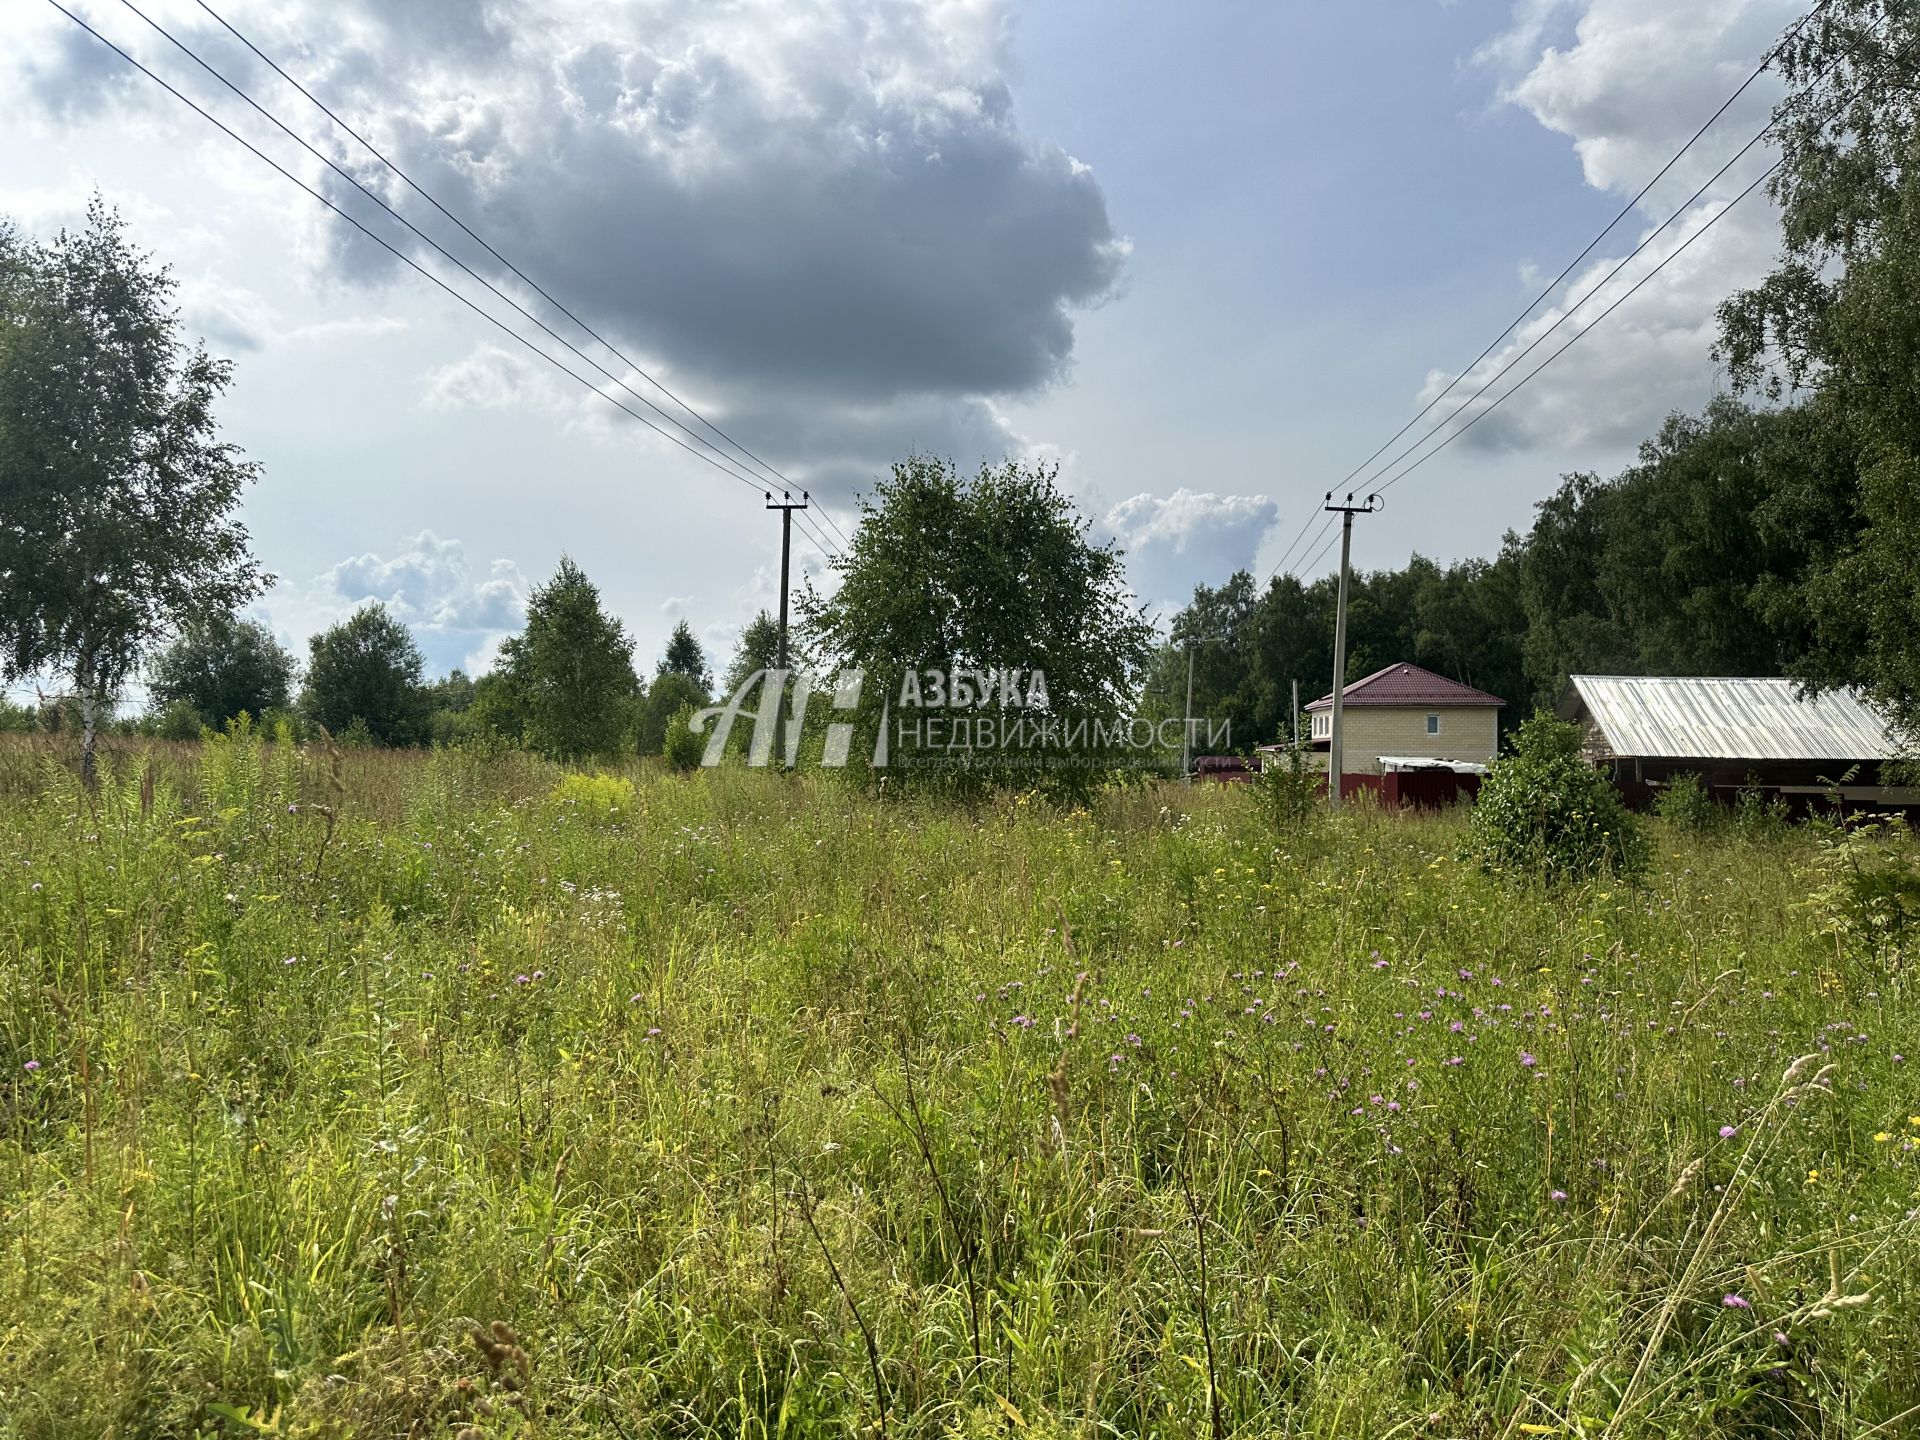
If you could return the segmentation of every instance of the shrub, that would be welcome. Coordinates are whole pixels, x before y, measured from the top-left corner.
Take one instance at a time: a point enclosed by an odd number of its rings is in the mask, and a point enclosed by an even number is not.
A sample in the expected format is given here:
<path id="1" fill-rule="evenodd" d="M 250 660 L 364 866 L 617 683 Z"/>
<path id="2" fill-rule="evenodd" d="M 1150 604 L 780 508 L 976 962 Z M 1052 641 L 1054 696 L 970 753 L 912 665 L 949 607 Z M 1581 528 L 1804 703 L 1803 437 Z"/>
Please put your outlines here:
<path id="1" fill-rule="evenodd" d="M 1691 773 L 1682 773 L 1674 776 L 1654 799 L 1654 812 L 1663 821 L 1679 829 L 1695 833 L 1703 833 L 1714 829 L 1724 817 L 1720 807 L 1698 775 Z"/>
<path id="2" fill-rule="evenodd" d="M 1778 837 L 1787 827 L 1790 817 L 1788 805 L 1777 792 L 1770 794 L 1760 785 L 1758 778 L 1750 773 L 1744 786 L 1738 791 L 1733 811 L 1733 826 L 1743 839 L 1754 840 Z"/>
<path id="3" fill-rule="evenodd" d="M 186 700 L 174 700 L 152 717 L 152 733 L 159 738 L 177 741 L 197 740 L 201 738 L 204 722 L 200 712 Z"/>
<path id="4" fill-rule="evenodd" d="M 691 772 L 699 767 L 706 747 L 706 739 L 692 730 L 692 720 L 696 709 L 690 704 L 685 704 L 675 712 L 668 724 L 663 743 L 663 752 L 668 765 L 676 771 Z"/>
<path id="5" fill-rule="evenodd" d="M 1920 852 L 1908 827 L 1900 817 L 1884 817 L 1831 828 L 1822 838 L 1818 871 L 1821 882 L 1809 900 L 1824 933 L 1834 936 L 1840 948 L 1892 971 L 1903 968 L 1920 934 Z"/>
<path id="6" fill-rule="evenodd" d="M 1481 788 L 1471 817 L 1469 850 L 1487 871 L 1535 872 L 1551 883 L 1587 878 L 1607 870 L 1630 879 L 1640 873 L 1650 859 L 1645 835 L 1610 783 L 1581 758 L 1579 728 L 1539 714 L 1515 731 L 1510 752 L 1496 760 Z"/>
<path id="7" fill-rule="evenodd" d="M 1286 836 L 1295 832 L 1317 811 L 1321 793 L 1322 777 L 1303 749 L 1297 746 L 1288 748 L 1284 756 L 1268 756 L 1255 776 L 1251 789 L 1261 813 L 1276 833 Z"/>

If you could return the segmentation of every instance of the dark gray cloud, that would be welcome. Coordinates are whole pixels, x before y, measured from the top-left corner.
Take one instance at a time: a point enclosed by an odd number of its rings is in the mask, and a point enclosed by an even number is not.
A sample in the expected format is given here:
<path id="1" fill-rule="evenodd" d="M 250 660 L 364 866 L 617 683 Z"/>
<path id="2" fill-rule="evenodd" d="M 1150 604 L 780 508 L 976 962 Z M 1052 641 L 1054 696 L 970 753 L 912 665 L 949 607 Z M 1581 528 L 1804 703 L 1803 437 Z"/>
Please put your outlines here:
<path id="1" fill-rule="evenodd" d="M 1072 313 L 1110 294 L 1126 256 L 1095 177 L 1063 151 L 1022 131 L 1002 76 L 1004 19 L 998 1 L 825 0 L 801 9 L 776 0 L 730 5 L 579 6 L 560 0 L 511 5 L 391 4 L 360 0 L 263 6 L 234 2 L 232 18 L 424 184 L 556 296 L 644 359 L 669 357 L 677 373 L 728 387 L 759 386 L 840 403 L 1031 392 L 1059 376 L 1073 345 Z M 209 21 L 180 17 L 194 44 L 315 137 L 325 122 Z M 33 74 L 61 105 L 84 104 L 111 75 L 98 52 L 64 38 Z M 379 284 L 396 266 L 377 246 L 328 217 L 322 243 L 327 271 L 353 283 Z M 453 226 L 409 195 L 408 215 L 463 256 L 499 269 Z M 405 190 L 336 132 L 325 147 L 392 198 Z M 371 208 L 311 162 L 300 166 L 356 216 Z M 415 245 L 384 221 L 373 228 L 407 249 Z"/>

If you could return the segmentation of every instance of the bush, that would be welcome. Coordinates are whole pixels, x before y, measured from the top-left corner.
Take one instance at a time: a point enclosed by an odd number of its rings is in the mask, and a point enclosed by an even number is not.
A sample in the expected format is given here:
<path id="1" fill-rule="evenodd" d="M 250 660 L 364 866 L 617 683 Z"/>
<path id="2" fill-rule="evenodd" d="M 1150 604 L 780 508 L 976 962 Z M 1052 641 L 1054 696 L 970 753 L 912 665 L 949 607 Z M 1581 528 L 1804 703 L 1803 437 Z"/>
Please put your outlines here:
<path id="1" fill-rule="evenodd" d="M 692 730 L 692 719 L 695 713 L 695 706 L 686 704 L 674 713 L 666 728 L 663 745 L 663 752 L 668 765 L 676 771 L 689 772 L 699 768 L 706 746 L 706 739 Z"/>
<path id="2" fill-rule="evenodd" d="M 186 700 L 174 700 L 152 717 L 152 733 L 158 738 L 177 741 L 197 740 L 201 738 L 204 721 L 199 711 Z"/>
<path id="3" fill-rule="evenodd" d="M 1679 829 L 1694 833 L 1704 833 L 1716 828 L 1725 816 L 1698 774 L 1682 773 L 1674 776 L 1654 799 L 1654 812 L 1663 821 Z"/>
<path id="4" fill-rule="evenodd" d="M 1578 727 L 1538 714 L 1514 733 L 1511 751 L 1494 762 L 1480 790 L 1470 823 L 1469 850 L 1485 870 L 1536 873 L 1551 883 L 1589 878 L 1606 870 L 1630 879 L 1644 871 L 1650 856 L 1646 837 L 1609 782 L 1581 758 Z"/>
<path id="5" fill-rule="evenodd" d="M 1265 758 L 1251 786 L 1258 807 L 1273 830 L 1282 836 L 1294 833 L 1316 812 L 1321 796 L 1322 776 L 1302 747 L 1289 747 L 1284 757 L 1271 754 Z"/>
<path id="6" fill-rule="evenodd" d="M 1820 884 L 1809 900 L 1824 933 L 1834 936 L 1842 948 L 1891 972 L 1905 968 L 1920 935 L 1920 854 L 1908 825 L 1898 817 L 1881 817 L 1834 827 L 1821 837 Z"/>
<path id="7" fill-rule="evenodd" d="M 1779 837 L 1786 829 L 1791 819 L 1787 802 L 1776 792 L 1770 794 L 1760 784 L 1758 778 L 1750 773 L 1745 784 L 1737 794 L 1733 811 L 1734 828 L 1743 839 L 1751 841 Z"/>

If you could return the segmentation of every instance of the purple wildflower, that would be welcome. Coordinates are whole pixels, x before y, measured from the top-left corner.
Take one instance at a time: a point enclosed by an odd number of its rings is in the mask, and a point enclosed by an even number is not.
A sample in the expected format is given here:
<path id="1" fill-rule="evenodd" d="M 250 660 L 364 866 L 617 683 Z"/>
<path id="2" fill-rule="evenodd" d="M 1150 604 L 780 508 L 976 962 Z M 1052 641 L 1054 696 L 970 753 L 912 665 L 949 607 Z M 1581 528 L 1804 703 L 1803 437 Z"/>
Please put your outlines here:
<path id="1" fill-rule="evenodd" d="M 1723 1139 L 1730 1139 L 1734 1137 L 1738 1134 L 1738 1127 L 1731 1125 L 1724 1125 L 1719 1128 L 1718 1135 Z"/>
<path id="2" fill-rule="evenodd" d="M 1745 1310 L 1751 1308 L 1750 1302 L 1737 1294 L 1729 1293 L 1723 1296 L 1722 1303 L 1724 1308 Z"/>
<path id="3" fill-rule="evenodd" d="M 40 1062 L 36 1059 L 30 1059 L 23 1064 L 23 1069 L 29 1073 L 38 1071 L 41 1067 Z"/>

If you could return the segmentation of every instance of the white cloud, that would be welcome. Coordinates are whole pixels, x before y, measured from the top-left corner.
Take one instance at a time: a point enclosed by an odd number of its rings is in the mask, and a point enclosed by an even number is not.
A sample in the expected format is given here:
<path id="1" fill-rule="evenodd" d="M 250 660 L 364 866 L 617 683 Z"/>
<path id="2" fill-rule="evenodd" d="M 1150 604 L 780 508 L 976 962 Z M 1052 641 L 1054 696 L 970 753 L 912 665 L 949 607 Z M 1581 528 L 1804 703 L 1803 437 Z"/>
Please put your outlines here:
<path id="1" fill-rule="evenodd" d="M 537 363 L 496 345 L 483 343 L 459 360 L 429 370 L 424 377 L 422 405 L 435 410 L 549 408 L 556 400 L 551 380 Z"/>
<path id="2" fill-rule="evenodd" d="M 1236 570 L 1254 566 L 1262 539 L 1278 518 L 1278 505 L 1265 495 L 1221 495 L 1181 488 L 1164 497 L 1142 492 L 1119 503 L 1105 515 L 1105 526 L 1125 551 L 1129 578 L 1134 592 L 1152 607 L 1179 608 L 1189 597 L 1182 592 L 1194 575 L 1206 577 L 1207 583 L 1219 583 Z"/>
<path id="3" fill-rule="evenodd" d="M 1500 77 L 1500 97 L 1571 140 L 1587 184 L 1623 199 L 1635 194 L 1757 66 L 1802 8 L 1795 0 L 1702 0 L 1684 6 L 1653 0 L 1522 0 L 1508 29 L 1480 49 L 1477 59 Z M 1765 274 L 1777 246 L 1777 220 L 1762 190 L 1741 203 L 1641 290 L 1459 443 L 1477 449 L 1626 447 L 1653 431 L 1666 411 L 1698 407 L 1710 389 L 1718 303 Z M 1761 128 L 1779 91 L 1771 75 L 1757 81 L 1598 249 L 1553 299 L 1453 391 L 1416 436 L 1505 366 L 1602 281 L 1659 223 L 1667 219 Z M 1765 145 L 1755 147 L 1662 234 L 1467 412 L 1474 414 L 1547 357 L 1728 205 L 1773 159 Z M 1518 278 L 1529 299 L 1560 265 L 1533 259 L 1521 265 Z M 1442 390 L 1452 375 L 1433 374 L 1419 398 L 1424 402 Z"/>
<path id="4" fill-rule="evenodd" d="M 404 541 L 391 557 L 369 552 L 340 561 L 317 577 L 302 597 L 273 598 L 269 606 L 277 624 L 296 619 L 298 630 L 313 631 L 335 622 L 368 602 L 380 603 L 412 630 L 433 671 L 472 664 L 494 653 L 500 639 L 522 627 L 530 587 L 514 560 L 494 559 L 481 570 L 470 564 L 463 542 L 426 531 Z"/>

